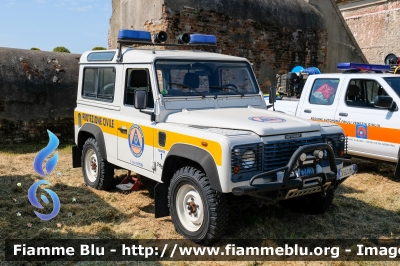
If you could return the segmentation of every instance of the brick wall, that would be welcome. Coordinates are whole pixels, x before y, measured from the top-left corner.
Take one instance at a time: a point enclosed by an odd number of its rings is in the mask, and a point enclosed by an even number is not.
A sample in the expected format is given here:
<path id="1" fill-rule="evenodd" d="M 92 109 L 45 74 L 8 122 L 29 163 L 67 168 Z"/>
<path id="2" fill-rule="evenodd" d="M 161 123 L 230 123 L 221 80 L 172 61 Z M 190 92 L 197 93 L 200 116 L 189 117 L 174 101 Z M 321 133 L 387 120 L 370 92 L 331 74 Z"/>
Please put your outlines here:
<path id="1" fill-rule="evenodd" d="M 369 63 L 379 64 L 383 64 L 385 56 L 390 53 L 393 53 L 400 57 L 400 46 L 398 45 L 400 34 L 398 23 L 398 18 L 400 18 L 400 1 L 393 1 L 393 0 L 354 8 L 342 10 L 342 14 Z"/>
<path id="2" fill-rule="evenodd" d="M 260 84 L 261 89 L 266 92 L 270 85 L 275 85 L 275 73 L 283 74 L 289 72 L 295 65 L 310 66 L 315 66 L 323 69 L 325 65 L 324 57 L 326 53 L 327 45 L 327 34 L 326 30 L 292 30 L 288 28 L 280 27 L 275 24 L 260 23 L 250 19 L 239 19 L 230 17 L 224 14 L 213 11 L 188 7 L 182 7 L 181 12 L 173 12 L 165 5 L 163 5 L 163 15 L 161 19 L 154 19 L 146 21 L 144 25 L 144 29 L 152 32 L 153 34 L 163 30 L 168 33 L 170 42 L 175 42 L 176 38 L 183 32 L 194 33 L 202 33 L 213 34 L 217 36 L 218 48 L 215 52 L 236 56 L 245 57 L 253 63 L 253 68 Z M 260 72 L 265 65 L 275 70 L 271 75 Z"/>

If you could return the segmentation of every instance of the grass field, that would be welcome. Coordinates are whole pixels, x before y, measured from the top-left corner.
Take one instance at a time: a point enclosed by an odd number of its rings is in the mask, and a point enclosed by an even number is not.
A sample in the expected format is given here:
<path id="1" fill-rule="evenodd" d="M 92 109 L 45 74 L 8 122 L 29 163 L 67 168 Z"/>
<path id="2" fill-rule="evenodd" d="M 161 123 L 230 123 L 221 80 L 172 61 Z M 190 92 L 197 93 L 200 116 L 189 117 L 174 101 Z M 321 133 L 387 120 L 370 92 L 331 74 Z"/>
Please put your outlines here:
<path id="1" fill-rule="evenodd" d="M 145 180 L 144 185 L 139 191 L 128 194 L 122 194 L 115 189 L 110 191 L 99 191 L 85 186 L 80 168 L 74 170 L 71 166 L 71 146 L 58 147 L 59 161 L 54 171 L 46 179 L 52 184 L 47 187 L 56 192 L 61 202 L 60 214 L 50 221 L 40 221 L 33 212 L 34 208 L 29 202 L 27 195 L 28 188 L 37 180 L 42 179 L 33 169 L 33 163 L 36 153 L 47 144 L 38 143 L 33 145 L 2 146 L 0 150 L 0 239 L 43 238 L 69 239 L 73 238 L 128 239 L 183 239 L 175 231 L 170 217 L 154 219 L 153 181 Z M 269 239 L 400 239 L 400 182 L 392 179 L 394 166 L 366 161 L 356 160 L 360 171 L 350 178 L 337 190 L 332 208 L 323 215 L 306 215 L 287 210 L 278 205 L 260 207 L 255 206 L 243 211 L 231 209 L 231 222 L 225 238 Z M 144 265 L 277 265 L 397 265 L 396 262 L 235 262 L 143 262 Z M 17 263 L 4 262 L 4 241 L 0 242 L 0 256 L 3 265 L 17 265 Z M 126 171 L 119 170 L 115 172 L 117 182 L 124 177 Z M 112 263 L 95 263 L 83 262 L 78 265 L 108 265 Z M 58 263 L 52 263 L 52 265 L 71 265 L 76 263 Z M 133 263 L 126 262 L 117 264 L 133 265 Z"/>

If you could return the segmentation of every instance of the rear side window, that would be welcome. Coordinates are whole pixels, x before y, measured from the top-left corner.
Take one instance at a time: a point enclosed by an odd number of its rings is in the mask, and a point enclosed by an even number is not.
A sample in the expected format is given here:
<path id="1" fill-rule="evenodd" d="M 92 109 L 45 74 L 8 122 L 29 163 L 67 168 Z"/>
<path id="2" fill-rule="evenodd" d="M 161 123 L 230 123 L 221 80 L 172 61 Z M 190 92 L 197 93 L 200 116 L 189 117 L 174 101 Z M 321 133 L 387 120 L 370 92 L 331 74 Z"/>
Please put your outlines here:
<path id="1" fill-rule="evenodd" d="M 310 96 L 309 101 L 311 104 L 326 105 L 332 105 L 335 97 L 339 81 L 339 79 L 332 79 L 322 78 L 320 79 L 316 79 L 314 82 L 312 90 Z"/>
<path id="2" fill-rule="evenodd" d="M 84 75 L 82 89 L 82 97 L 87 98 L 99 100 L 112 102 L 114 97 L 115 81 L 115 68 L 107 68 L 84 68 Z"/>

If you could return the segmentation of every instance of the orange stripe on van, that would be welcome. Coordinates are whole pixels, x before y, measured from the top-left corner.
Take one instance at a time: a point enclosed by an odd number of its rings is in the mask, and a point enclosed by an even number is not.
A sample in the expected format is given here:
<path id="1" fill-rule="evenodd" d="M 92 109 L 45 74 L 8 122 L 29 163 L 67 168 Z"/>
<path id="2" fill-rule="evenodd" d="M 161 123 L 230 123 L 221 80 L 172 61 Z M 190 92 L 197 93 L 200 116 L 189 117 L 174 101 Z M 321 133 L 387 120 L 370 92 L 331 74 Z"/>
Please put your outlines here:
<path id="1" fill-rule="evenodd" d="M 368 126 L 368 130 L 367 135 L 369 140 L 373 140 L 378 141 L 400 144 L 400 129 L 386 128 L 382 127 Z M 356 124 L 335 123 L 339 125 L 343 128 L 345 135 L 346 135 L 350 137 L 356 137 Z"/>

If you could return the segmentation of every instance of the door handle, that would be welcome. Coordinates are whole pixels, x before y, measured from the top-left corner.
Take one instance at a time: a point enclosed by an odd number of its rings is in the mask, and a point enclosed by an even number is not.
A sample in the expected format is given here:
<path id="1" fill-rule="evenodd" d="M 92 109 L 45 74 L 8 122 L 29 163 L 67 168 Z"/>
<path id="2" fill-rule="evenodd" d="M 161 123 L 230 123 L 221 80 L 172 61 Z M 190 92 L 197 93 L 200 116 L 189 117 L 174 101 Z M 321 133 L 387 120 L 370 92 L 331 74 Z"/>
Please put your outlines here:
<path id="1" fill-rule="evenodd" d="M 312 111 L 308 109 L 305 109 L 304 112 L 307 113 L 311 113 Z"/>
<path id="2" fill-rule="evenodd" d="M 341 113 L 343 112 L 339 113 L 340 116 L 344 116 L 347 117 L 349 115 L 346 113 Z"/>
<path id="3" fill-rule="evenodd" d="M 123 128 L 118 128 L 119 131 L 123 134 L 127 134 L 127 129 Z"/>

